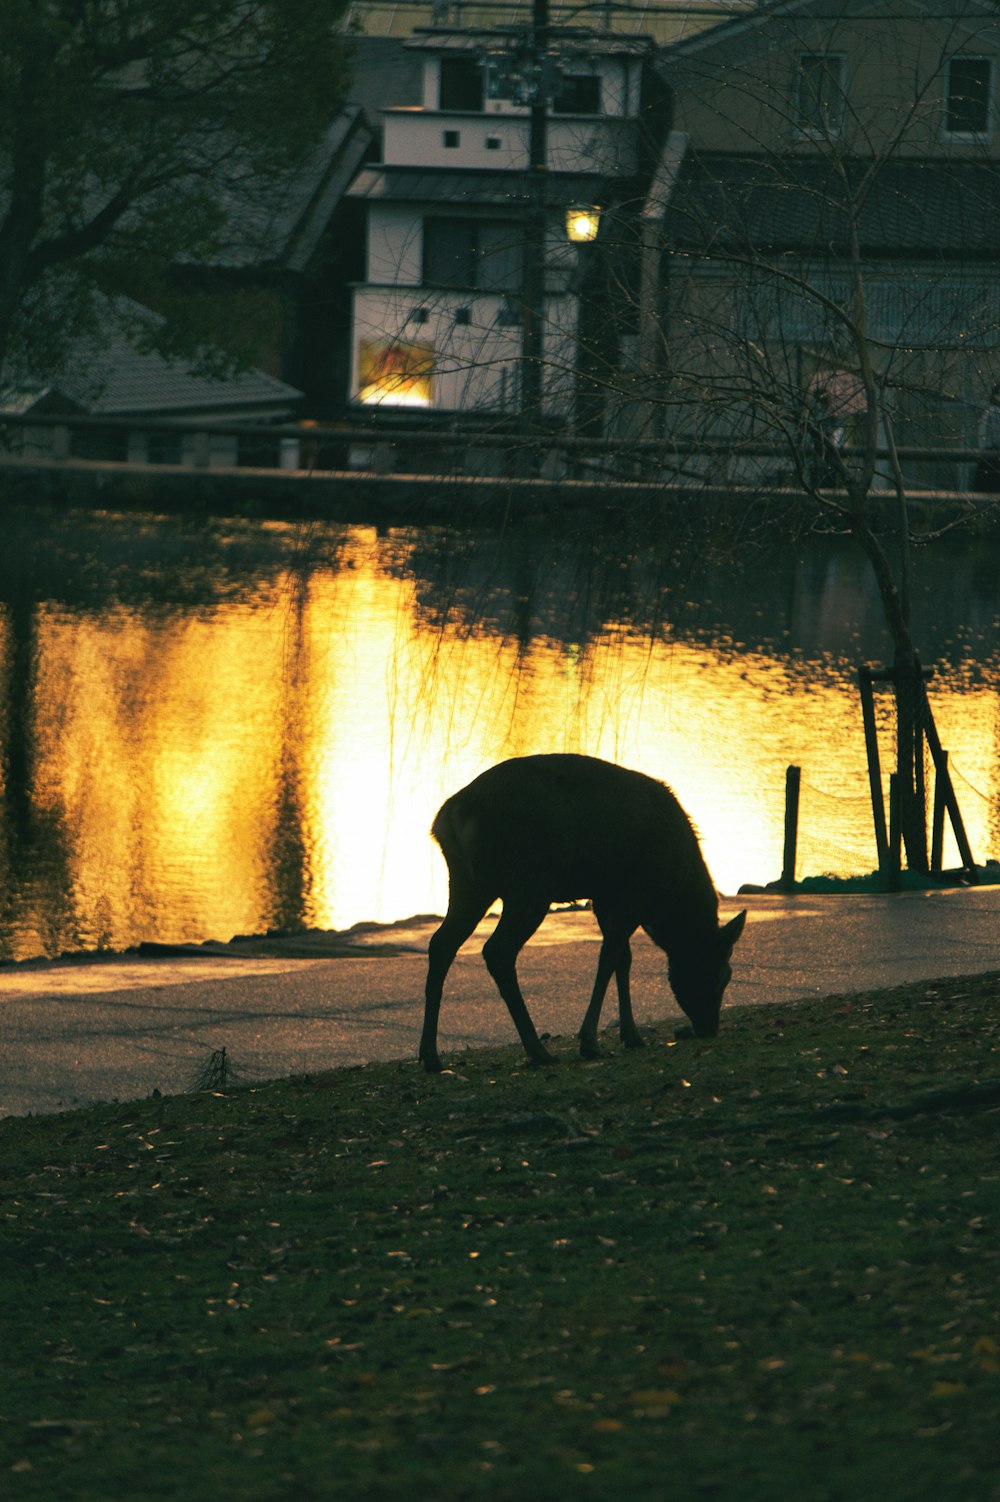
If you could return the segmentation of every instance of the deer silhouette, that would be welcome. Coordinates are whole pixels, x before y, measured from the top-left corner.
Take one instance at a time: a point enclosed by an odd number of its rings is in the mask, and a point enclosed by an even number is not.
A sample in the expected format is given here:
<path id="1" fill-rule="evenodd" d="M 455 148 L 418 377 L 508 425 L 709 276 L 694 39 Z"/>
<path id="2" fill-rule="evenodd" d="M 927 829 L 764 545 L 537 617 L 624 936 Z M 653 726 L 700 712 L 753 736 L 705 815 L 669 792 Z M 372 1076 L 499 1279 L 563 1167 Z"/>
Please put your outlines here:
<path id="1" fill-rule="evenodd" d="M 515 963 L 523 946 L 540 925 L 553 902 L 589 898 L 603 938 L 591 997 L 578 1038 L 583 1058 L 599 1057 L 597 1030 L 604 998 L 612 973 L 616 979 L 621 1040 L 627 1048 L 643 1046 L 633 1015 L 630 994 L 631 936 L 640 926 L 667 955 L 670 984 L 697 1037 L 716 1035 L 723 992 L 731 976 L 729 957 L 745 926 L 746 911 L 720 927 L 717 896 L 688 817 L 667 785 L 646 775 L 582 754 L 552 754 L 510 759 L 486 771 L 444 803 L 431 827 L 450 871 L 448 913 L 429 942 L 424 1021 L 418 1056 L 428 1071 L 440 1071 L 436 1032 L 444 981 L 457 952 L 495 901 L 502 900 L 502 914 L 483 950 L 484 960 L 509 1010 L 528 1056 L 540 1065 L 555 1062 L 535 1030 L 518 983 Z"/>

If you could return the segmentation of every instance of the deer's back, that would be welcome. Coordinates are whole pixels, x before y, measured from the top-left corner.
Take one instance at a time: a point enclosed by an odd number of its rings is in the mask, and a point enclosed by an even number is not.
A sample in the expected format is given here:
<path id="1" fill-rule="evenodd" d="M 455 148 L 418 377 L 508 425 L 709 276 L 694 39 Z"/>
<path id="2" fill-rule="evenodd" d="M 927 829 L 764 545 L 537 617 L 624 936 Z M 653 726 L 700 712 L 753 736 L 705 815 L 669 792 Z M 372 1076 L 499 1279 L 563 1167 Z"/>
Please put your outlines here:
<path id="1" fill-rule="evenodd" d="M 459 873 L 499 895 L 533 885 L 554 901 L 599 896 L 607 890 L 647 892 L 651 886 L 697 883 L 708 878 L 693 829 L 671 790 L 653 778 L 592 757 L 554 754 L 512 759 L 490 769 L 444 803 L 432 828 L 454 877 Z"/>

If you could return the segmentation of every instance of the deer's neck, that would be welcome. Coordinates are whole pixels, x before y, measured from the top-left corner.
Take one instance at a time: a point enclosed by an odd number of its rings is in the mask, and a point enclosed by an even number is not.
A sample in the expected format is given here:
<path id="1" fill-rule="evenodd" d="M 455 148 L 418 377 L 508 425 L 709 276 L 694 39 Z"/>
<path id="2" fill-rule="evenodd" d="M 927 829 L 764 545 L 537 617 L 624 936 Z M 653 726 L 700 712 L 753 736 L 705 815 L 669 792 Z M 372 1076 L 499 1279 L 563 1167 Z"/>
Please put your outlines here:
<path id="1" fill-rule="evenodd" d="M 643 927 L 656 944 L 671 956 L 701 949 L 707 940 L 716 933 L 718 925 L 718 896 L 705 868 L 696 879 L 659 904 L 643 921 Z"/>

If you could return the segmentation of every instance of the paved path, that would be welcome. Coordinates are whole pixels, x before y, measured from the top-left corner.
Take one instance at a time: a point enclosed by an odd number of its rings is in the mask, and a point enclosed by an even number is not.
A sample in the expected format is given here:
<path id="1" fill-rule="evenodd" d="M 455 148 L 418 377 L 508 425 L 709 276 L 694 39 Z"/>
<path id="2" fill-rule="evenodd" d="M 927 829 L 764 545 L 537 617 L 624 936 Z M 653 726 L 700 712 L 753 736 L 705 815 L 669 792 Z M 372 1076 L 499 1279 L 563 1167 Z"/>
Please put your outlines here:
<path id="1" fill-rule="evenodd" d="M 365 934 L 351 957 L 303 958 L 202 954 L 0 968 L 0 1115 L 55 1111 L 103 1099 L 130 1099 L 187 1089 L 214 1049 L 225 1047 L 235 1069 L 248 1080 L 321 1070 L 378 1059 L 414 1059 L 420 1028 L 424 957 L 431 922 Z M 938 976 L 1000 970 L 1000 886 L 881 897 L 764 895 L 723 902 L 723 918 L 746 904 L 750 920 L 736 953 L 727 1003 L 771 1003 L 878 987 Z M 596 929 L 588 912 L 552 914 L 521 956 L 520 976 L 539 1031 L 572 1035 L 580 1025 L 596 962 Z M 512 1024 L 480 960 L 481 934 L 466 945 L 450 973 L 441 1017 L 441 1047 L 446 1059 L 462 1048 L 515 1040 Z M 643 937 L 636 941 L 633 989 L 639 1023 L 676 1013 L 662 955 Z"/>

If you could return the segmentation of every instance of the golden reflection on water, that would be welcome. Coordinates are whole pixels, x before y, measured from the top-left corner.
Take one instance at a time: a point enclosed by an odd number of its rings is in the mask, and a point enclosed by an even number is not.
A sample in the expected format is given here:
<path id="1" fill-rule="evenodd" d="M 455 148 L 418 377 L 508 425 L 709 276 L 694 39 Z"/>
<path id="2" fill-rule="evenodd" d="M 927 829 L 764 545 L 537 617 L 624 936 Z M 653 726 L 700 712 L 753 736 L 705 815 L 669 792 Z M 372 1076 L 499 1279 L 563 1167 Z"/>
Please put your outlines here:
<path id="1" fill-rule="evenodd" d="M 848 678 L 757 650 L 715 649 L 690 641 L 657 642 L 611 625 L 583 649 L 538 636 L 524 644 L 454 620 L 444 628 L 429 625 L 407 570 L 385 568 L 384 539 L 356 528 L 332 568 L 286 576 L 266 598 L 158 617 L 122 607 L 102 616 L 44 612 L 38 624 L 33 805 L 52 838 L 46 871 L 23 911 L 14 951 L 230 936 L 278 925 L 336 927 L 444 910 L 445 867 L 427 832 L 442 799 L 498 759 L 539 751 L 584 751 L 632 766 L 668 780 L 701 832 L 706 859 L 721 891 L 778 877 L 781 866 L 785 767 L 795 762 L 804 768 L 800 873 L 868 871 L 875 865 L 865 752 L 857 694 Z M 951 749 L 971 845 L 980 861 L 996 847 L 998 716 L 995 691 L 938 682 L 932 694 L 943 743 Z M 883 735 L 884 771 L 892 749 Z"/>
<path id="2" fill-rule="evenodd" d="M 172 938 L 237 931 L 246 920 L 248 898 L 264 880 L 275 764 L 280 750 L 281 658 L 254 610 L 230 606 L 219 615 L 152 624 L 124 609 L 109 619 L 46 619 L 40 629 L 36 735 L 38 743 L 36 802 L 69 832 L 72 880 L 83 941 L 105 940 L 125 916 L 138 937 Z"/>

